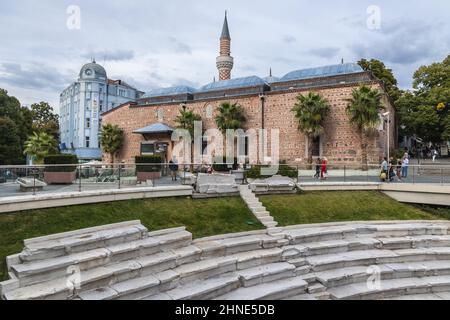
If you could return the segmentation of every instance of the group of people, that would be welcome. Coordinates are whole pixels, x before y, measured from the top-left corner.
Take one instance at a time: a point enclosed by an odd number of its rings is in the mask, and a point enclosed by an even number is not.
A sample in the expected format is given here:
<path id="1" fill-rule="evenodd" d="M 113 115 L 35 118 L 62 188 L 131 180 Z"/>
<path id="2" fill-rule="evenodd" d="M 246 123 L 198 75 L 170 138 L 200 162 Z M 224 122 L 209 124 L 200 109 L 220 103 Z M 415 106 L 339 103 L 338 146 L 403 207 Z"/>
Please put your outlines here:
<path id="1" fill-rule="evenodd" d="M 328 162 L 326 157 L 321 158 L 323 159 L 319 158 L 316 161 L 316 165 L 315 170 L 316 172 L 314 176 L 315 179 L 326 180 L 328 172 L 327 173 L 327 168 Z"/>
<path id="2" fill-rule="evenodd" d="M 421 159 L 431 159 L 433 163 L 434 162 L 435 162 L 437 157 L 441 154 L 441 148 L 438 146 L 434 146 L 428 147 L 430 146 L 421 147 L 417 147 L 413 146 L 411 150 L 412 155 L 416 157 L 414 158 Z"/>
<path id="3" fill-rule="evenodd" d="M 396 178 L 398 182 L 403 180 L 401 179 L 406 179 L 408 176 L 408 171 L 410 158 L 409 154 L 406 149 L 402 158 L 395 161 L 393 157 L 390 157 L 389 162 L 385 156 L 382 162 L 381 167 L 380 180 L 384 182 L 393 182 Z"/>

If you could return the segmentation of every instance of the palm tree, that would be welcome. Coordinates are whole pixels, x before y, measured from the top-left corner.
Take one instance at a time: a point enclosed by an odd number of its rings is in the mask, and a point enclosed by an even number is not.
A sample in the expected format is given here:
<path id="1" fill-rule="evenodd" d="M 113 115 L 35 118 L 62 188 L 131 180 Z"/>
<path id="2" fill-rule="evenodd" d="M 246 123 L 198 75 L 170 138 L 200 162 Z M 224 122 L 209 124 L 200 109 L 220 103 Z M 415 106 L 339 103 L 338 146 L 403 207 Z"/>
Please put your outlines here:
<path id="1" fill-rule="evenodd" d="M 243 108 L 237 103 L 224 102 L 220 106 L 218 110 L 218 114 L 215 118 L 215 121 L 218 128 L 223 133 L 230 129 L 234 130 L 241 129 L 245 123 L 246 119 Z M 223 156 L 222 154 L 217 156 Z"/>
<path id="2" fill-rule="evenodd" d="M 234 130 L 242 128 L 243 124 L 246 122 L 246 118 L 244 114 L 243 108 L 237 103 L 232 104 L 228 102 L 223 102 L 220 106 L 218 110 L 218 114 L 215 118 L 216 125 L 223 133 L 228 129 L 234 129 Z"/>
<path id="3" fill-rule="evenodd" d="M 101 138 L 100 143 L 103 151 L 109 154 L 111 159 L 111 163 L 114 164 L 115 154 L 122 148 L 124 136 L 122 131 L 117 125 L 107 124 L 102 127 Z"/>
<path id="4" fill-rule="evenodd" d="M 347 112 L 350 118 L 350 123 L 357 126 L 361 138 L 362 161 L 363 169 L 367 170 L 367 145 L 366 138 L 369 133 L 374 132 L 380 121 L 380 112 L 385 109 L 382 103 L 382 94 L 379 90 L 370 88 L 370 87 L 364 85 L 360 87 L 353 89 L 351 98 L 346 100 L 348 104 L 347 107 Z"/>
<path id="5" fill-rule="evenodd" d="M 24 148 L 24 154 L 35 159 L 36 163 L 42 164 L 45 157 L 50 154 L 58 152 L 57 142 L 53 136 L 43 132 L 38 133 L 34 132 L 28 139 L 25 143 Z"/>
<path id="6" fill-rule="evenodd" d="M 176 117 L 175 121 L 178 129 L 183 129 L 188 130 L 189 134 L 190 132 L 191 139 L 193 139 L 194 135 L 194 125 L 196 121 L 201 121 L 201 116 L 197 114 L 196 115 L 193 111 L 189 111 L 182 109 L 184 110 L 180 110 L 180 114 Z M 193 158 L 192 149 L 192 140 L 191 141 L 191 157 L 190 161 L 192 162 L 192 156 Z"/>
<path id="7" fill-rule="evenodd" d="M 310 165 L 312 162 L 312 145 L 313 139 L 321 135 L 324 130 L 324 121 L 330 110 L 330 106 L 328 100 L 324 98 L 319 94 L 310 92 L 306 95 L 297 95 L 297 101 L 292 110 L 295 114 L 298 121 L 298 130 L 305 134 L 308 140 L 308 161 Z"/>

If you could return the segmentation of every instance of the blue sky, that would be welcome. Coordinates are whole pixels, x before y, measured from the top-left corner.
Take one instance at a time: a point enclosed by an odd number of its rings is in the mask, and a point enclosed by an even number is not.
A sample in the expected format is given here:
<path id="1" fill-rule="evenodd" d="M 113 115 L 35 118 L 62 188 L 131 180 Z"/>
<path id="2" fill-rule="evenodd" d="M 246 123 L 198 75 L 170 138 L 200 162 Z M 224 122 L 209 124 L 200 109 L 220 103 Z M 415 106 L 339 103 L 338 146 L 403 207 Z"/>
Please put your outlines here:
<path id="1" fill-rule="evenodd" d="M 296 69 L 340 63 L 342 57 L 348 63 L 363 58 L 379 58 L 393 70 L 402 88 L 410 88 L 412 74 L 419 66 L 441 60 L 450 53 L 450 2 L 445 0 L 411 1 L 312 1 L 291 0 L 269 1 L 217 1 L 195 0 L 189 1 L 173 0 L 165 1 L 111 0 L 84 1 L 21 0 L 13 1 L 0 0 L 0 87 L 6 89 L 24 104 L 47 100 L 57 109 L 59 93 L 77 78 L 80 67 L 93 57 L 106 68 L 110 78 L 124 80 L 144 91 L 154 88 L 182 84 L 198 86 L 211 82 L 217 72 L 215 65 L 224 12 L 227 8 L 232 42 L 232 54 L 236 60 L 232 75 L 236 77 L 252 75 L 267 76 L 271 67 L 277 77 Z M 74 30 L 67 29 L 67 8 L 71 5 L 79 5 L 81 16 L 81 28 Z M 376 5 L 381 11 L 380 29 L 367 28 L 367 7 Z"/>

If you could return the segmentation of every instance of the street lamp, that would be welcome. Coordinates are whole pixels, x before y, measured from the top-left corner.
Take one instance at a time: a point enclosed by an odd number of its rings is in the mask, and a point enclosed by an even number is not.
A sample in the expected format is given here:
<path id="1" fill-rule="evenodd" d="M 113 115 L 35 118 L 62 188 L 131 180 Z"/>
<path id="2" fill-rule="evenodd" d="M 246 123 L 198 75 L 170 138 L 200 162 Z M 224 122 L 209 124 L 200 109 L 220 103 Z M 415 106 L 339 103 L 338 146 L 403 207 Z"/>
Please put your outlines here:
<path id="1" fill-rule="evenodd" d="M 387 161 L 390 161 L 390 112 L 387 112 L 382 114 L 383 117 L 387 117 Z"/>

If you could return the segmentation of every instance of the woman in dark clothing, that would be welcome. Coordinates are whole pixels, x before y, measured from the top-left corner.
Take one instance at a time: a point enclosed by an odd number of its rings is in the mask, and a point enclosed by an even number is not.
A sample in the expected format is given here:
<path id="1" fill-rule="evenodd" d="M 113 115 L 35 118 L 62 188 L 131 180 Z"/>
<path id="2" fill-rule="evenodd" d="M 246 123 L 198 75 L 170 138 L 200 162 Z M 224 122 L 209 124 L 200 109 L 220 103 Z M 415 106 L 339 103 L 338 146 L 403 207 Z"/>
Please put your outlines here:
<path id="1" fill-rule="evenodd" d="M 314 178 L 317 179 L 321 178 L 320 177 L 321 165 L 321 160 L 319 157 L 316 161 L 315 172 Z"/>
<path id="2" fill-rule="evenodd" d="M 172 181 L 177 181 L 177 173 L 179 168 L 177 163 L 176 163 L 172 160 L 170 160 L 169 164 L 169 168 L 171 172 Z"/>

